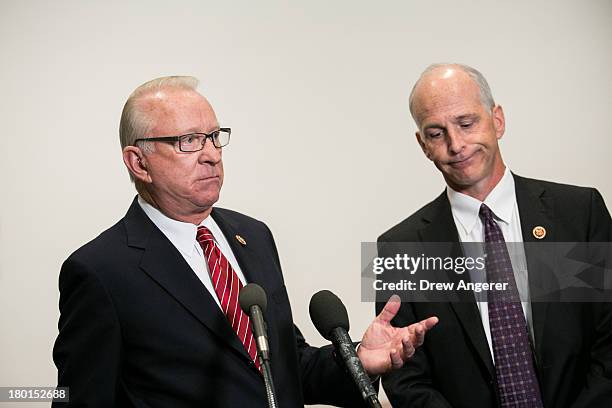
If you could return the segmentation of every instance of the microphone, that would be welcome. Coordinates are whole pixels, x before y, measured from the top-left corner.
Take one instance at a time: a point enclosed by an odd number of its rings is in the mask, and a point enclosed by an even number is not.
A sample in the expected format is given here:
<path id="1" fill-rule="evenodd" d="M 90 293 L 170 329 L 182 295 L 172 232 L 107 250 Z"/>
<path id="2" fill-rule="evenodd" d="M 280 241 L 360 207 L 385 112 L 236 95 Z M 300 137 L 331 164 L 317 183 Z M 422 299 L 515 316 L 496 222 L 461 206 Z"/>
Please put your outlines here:
<path id="1" fill-rule="evenodd" d="M 326 290 L 322 290 L 312 296 L 309 307 L 310 317 L 319 333 L 326 339 L 331 341 L 344 362 L 353 380 L 360 391 L 363 398 L 370 407 L 375 408 L 381 408 L 377 394 L 357 355 L 351 339 L 348 333 L 349 327 L 349 322 L 347 310 L 340 299 L 330 291 Z"/>
<path id="2" fill-rule="evenodd" d="M 244 313 L 250 316 L 254 335 L 259 356 L 264 360 L 269 360 L 269 348 L 265 323 L 263 315 L 267 306 L 267 298 L 264 289 L 260 286 L 254 283 L 249 283 L 240 290 L 239 297 L 239 304 Z"/>
<path id="3" fill-rule="evenodd" d="M 239 304 L 244 313 L 250 316 L 251 324 L 256 343 L 258 358 L 264 379 L 268 404 L 269 408 L 277 408 L 278 404 L 276 398 L 273 380 L 270 362 L 270 352 L 267 335 L 265 320 L 263 315 L 267 306 L 267 297 L 263 288 L 255 283 L 249 283 L 240 290 L 239 297 Z"/>

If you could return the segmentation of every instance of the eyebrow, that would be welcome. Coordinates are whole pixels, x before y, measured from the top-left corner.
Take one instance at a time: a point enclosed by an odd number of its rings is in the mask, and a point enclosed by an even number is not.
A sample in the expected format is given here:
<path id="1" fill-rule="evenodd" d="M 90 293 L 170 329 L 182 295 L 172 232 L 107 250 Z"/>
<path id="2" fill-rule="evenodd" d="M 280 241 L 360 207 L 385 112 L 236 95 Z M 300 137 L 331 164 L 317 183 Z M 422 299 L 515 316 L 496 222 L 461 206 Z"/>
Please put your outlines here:
<path id="1" fill-rule="evenodd" d="M 463 114 L 453 118 L 452 121 L 453 123 L 457 123 L 467 119 L 477 120 L 479 118 L 478 114 L 474 113 L 470 113 L 468 114 Z M 435 122 L 427 125 L 422 129 L 424 130 L 435 129 L 443 129 L 447 128 L 443 125 Z"/>
<path id="2" fill-rule="evenodd" d="M 206 132 L 204 132 L 200 130 L 202 128 L 195 127 L 187 129 L 184 134 L 203 133 L 207 134 L 211 133 L 220 129 L 220 127 L 217 123 L 210 131 Z"/>
<path id="3" fill-rule="evenodd" d="M 431 123 L 424 127 L 423 130 L 427 130 L 435 128 L 438 129 L 442 129 L 446 128 L 442 125 L 437 123 Z"/>
<path id="4" fill-rule="evenodd" d="M 472 114 L 466 114 L 458 116 L 453 119 L 454 122 L 460 122 L 466 119 L 478 119 L 478 115 L 474 113 L 470 113 Z"/>

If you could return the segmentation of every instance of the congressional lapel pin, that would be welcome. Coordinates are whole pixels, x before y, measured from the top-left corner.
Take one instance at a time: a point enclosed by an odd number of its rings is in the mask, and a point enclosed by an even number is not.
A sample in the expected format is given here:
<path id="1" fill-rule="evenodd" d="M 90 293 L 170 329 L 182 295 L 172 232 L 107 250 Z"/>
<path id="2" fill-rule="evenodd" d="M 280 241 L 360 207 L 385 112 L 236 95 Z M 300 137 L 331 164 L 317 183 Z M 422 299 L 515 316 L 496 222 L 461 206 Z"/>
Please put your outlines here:
<path id="1" fill-rule="evenodd" d="M 532 231 L 533 236 L 537 239 L 543 239 L 546 235 L 546 230 L 544 227 L 540 226 L 535 226 Z"/>
<path id="2" fill-rule="evenodd" d="M 238 242 L 243 246 L 246 246 L 247 244 L 246 240 L 240 235 L 238 234 L 236 234 L 235 237 Z"/>

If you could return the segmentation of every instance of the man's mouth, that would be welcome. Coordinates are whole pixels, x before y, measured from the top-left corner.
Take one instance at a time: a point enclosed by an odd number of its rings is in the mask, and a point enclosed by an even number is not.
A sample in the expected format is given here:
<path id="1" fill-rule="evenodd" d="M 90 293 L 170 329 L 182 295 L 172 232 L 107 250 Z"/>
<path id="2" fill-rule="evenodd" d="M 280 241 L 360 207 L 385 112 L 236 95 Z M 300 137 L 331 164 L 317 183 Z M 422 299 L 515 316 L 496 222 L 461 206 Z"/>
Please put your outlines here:
<path id="1" fill-rule="evenodd" d="M 449 165 L 456 168 L 462 168 L 467 166 L 471 164 L 472 159 L 476 154 L 478 152 L 475 152 L 471 154 L 470 155 L 459 158 L 452 161 L 448 162 L 448 166 Z"/>
<path id="2" fill-rule="evenodd" d="M 217 175 L 213 175 L 209 176 L 200 177 L 198 180 L 199 181 L 210 181 L 215 179 L 219 179 L 219 176 Z"/>

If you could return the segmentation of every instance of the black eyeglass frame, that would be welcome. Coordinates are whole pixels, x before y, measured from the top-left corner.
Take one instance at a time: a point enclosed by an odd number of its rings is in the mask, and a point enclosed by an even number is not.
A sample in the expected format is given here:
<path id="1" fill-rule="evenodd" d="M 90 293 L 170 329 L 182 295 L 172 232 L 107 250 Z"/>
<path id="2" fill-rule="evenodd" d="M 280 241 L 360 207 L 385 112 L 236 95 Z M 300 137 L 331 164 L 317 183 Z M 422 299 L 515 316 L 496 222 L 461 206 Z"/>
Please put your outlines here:
<path id="1" fill-rule="evenodd" d="M 220 128 L 209 134 L 199 132 L 195 132 L 177 136 L 164 136 L 160 137 L 140 138 L 135 140 L 134 143 L 135 144 L 141 141 L 157 141 L 161 142 L 174 143 L 179 142 L 179 149 L 181 152 L 190 153 L 200 151 L 204 148 L 207 139 L 210 139 L 213 144 L 216 148 L 226 147 L 229 143 L 231 135 L 231 128 Z M 204 136 L 203 142 L 200 149 L 196 150 L 189 150 L 187 151 L 182 149 L 181 139 L 187 136 L 192 136 L 195 135 Z M 228 133 L 228 141 L 226 144 L 219 146 L 215 143 L 215 135 L 221 132 Z"/>

